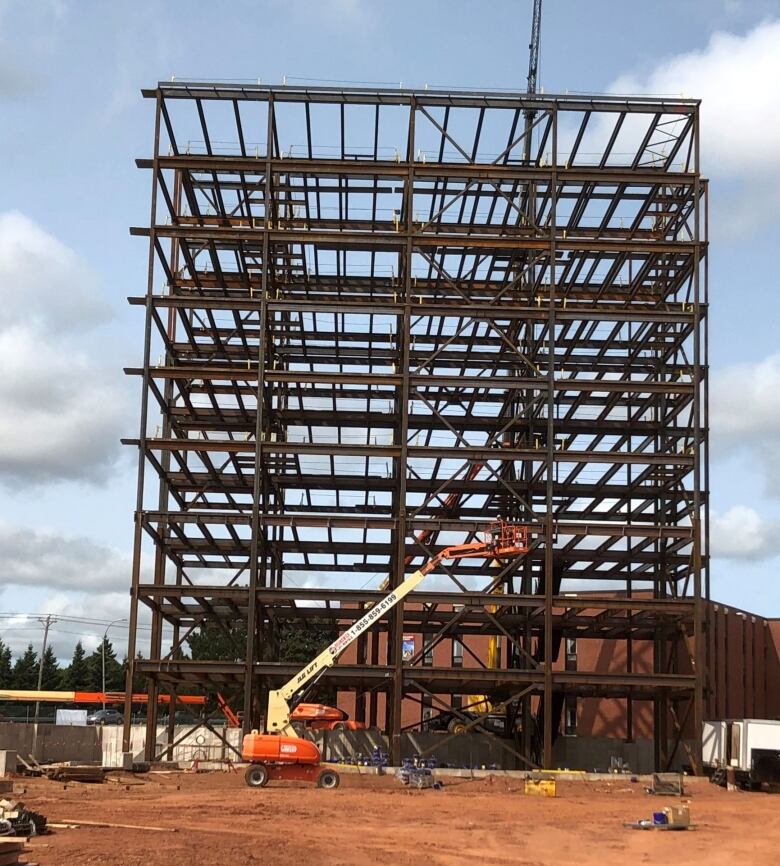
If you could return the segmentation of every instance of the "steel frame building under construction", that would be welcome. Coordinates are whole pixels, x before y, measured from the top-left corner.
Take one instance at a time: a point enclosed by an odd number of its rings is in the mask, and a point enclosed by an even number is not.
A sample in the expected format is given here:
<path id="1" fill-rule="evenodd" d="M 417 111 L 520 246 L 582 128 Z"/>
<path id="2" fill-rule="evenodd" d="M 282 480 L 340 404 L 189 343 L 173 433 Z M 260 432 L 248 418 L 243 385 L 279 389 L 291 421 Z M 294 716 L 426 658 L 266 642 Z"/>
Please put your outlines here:
<path id="1" fill-rule="evenodd" d="M 564 700 L 581 696 L 653 701 L 657 766 L 667 766 L 685 730 L 701 731 L 706 683 L 703 600 L 709 597 L 707 543 L 706 181 L 700 176 L 698 102 L 692 100 L 174 82 L 143 92 L 155 105 L 154 155 L 137 163 L 152 174 L 150 226 L 131 230 L 150 239 L 146 294 L 129 300 L 145 309 L 144 363 L 128 371 L 142 380 L 139 453 L 128 673 L 148 678 L 150 733 L 157 706 L 151 695 L 195 684 L 243 695 L 243 728 L 259 725 L 265 690 L 292 676 L 297 666 L 277 661 L 274 633 L 281 623 L 330 620 L 343 629 L 393 585 L 447 544 L 465 542 L 498 517 L 530 527 L 531 551 L 513 561 L 464 560 L 431 575 L 409 603 L 380 618 L 373 641 L 359 643 L 354 661 L 331 667 L 326 679 L 338 689 L 358 692 L 365 721 L 386 727 L 399 762 L 401 698 L 483 694 L 521 721 L 516 748 L 527 762 L 550 766 Z M 557 662 L 566 637 L 617 640 L 626 646 L 624 671 L 566 670 Z M 501 638 L 499 663 L 441 667 L 423 663 L 427 649 L 439 641 L 477 634 Z M 186 638 L 205 624 L 242 637 L 238 661 L 188 659 Z M 652 641 L 653 670 L 632 668 L 634 641 Z M 421 635 L 421 649 L 411 659 L 402 657 L 403 634 Z M 151 640 L 142 643 L 138 610 L 151 610 Z M 376 718 L 376 692 L 386 693 L 387 718 Z"/>

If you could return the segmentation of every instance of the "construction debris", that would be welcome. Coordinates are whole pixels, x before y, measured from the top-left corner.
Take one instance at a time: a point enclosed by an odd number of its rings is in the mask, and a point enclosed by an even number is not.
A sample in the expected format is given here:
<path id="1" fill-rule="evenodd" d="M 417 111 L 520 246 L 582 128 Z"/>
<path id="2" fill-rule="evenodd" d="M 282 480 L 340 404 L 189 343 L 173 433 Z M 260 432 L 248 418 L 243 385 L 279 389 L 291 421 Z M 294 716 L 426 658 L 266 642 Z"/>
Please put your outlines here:
<path id="1" fill-rule="evenodd" d="M 23 755 L 17 754 L 17 764 L 22 766 L 22 774 L 24 775 L 36 777 L 42 775 L 42 771 L 36 761 L 30 756 L 32 763 L 30 763 L 21 756 Z"/>
<path id="2" fill-rule="evenodd" d="M 67 782 L 96 783 L 102 783 L 104 780 L 104 775 L 103 768 L 99 765 L 84 765 L 69 763 L 61 763 L 42 766 L 39 765 L 43 774 L 52 781 Z"/>
<path id="3" fill-rule="evenodd" d="M 630 829 L 649 830 L 687 830 L 697 828 L 690 821 L 690 815 L 688 805 L 664 807 L 661 811 L 654 812 L 652 819 L 641 819 L 636 822 L 626 822 L 623 826 Z"/>
<path id="4" fill-rule="evenodd" d="M 26 808 L 22 802 L 4 799 L 0 799 L 0 836 L 16 836 L 29 837 L 39 835 L 47 832 L 47 820 L 45 816 Z"/>
<path id="5" fill-rule="evenodd" d="M 25 845 L 25 839 L 14 839 L 2 838 L 0 841 L 0 866 L 14 866 L 14 864 L 22 864 L 26 862 L 18 859 L 24 853 Z M 27 865 L 32 866 L 32 864 Z"/>
<path id="6" fill-rule="evenodd" d="M 432 788 L 437 790 L 443 788 L 443 783 L 434 779 L 432 771 L 429 767 L 415 766 L 412 762 L 407 760 L 396 772 L 396 776 L 405 786 L 421 789 Z"/>
<path id="7" fill-rule="evenodd" d="M 645 788 L 647 793 L 658 795 L 675 796 L 680 796 L 684 795 L 683 778 L 682 774 L 676 773 L 653 773 L 651 786 Z"/>

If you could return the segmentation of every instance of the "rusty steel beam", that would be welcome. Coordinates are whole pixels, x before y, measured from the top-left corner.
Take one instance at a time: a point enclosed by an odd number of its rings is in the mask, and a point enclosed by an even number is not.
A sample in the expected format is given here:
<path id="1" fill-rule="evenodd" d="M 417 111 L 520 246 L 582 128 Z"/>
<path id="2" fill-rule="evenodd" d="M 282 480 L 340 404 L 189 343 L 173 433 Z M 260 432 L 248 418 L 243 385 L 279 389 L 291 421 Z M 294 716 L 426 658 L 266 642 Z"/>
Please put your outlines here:
<path id="1" fill-rule="evenodd" d="M 144 92 L 155 104 L 155 147 L 137 166 L 152 173 L 153 197 L 148 226 L 130 230 L 149 241 L 146 292 L 128 301 L 144 310 L 144 359 L 126 370 L 141 383 L 142 415 L 138 436 L 122 440 L 137 449 L 139 466 L 133 564 L 131 645 L 137 645 L 138 604 L 152 609 L 151 658 L 130 661 L 152 689 L 231 684 L 243 688 L 245 727 L 261 718 L 264 689 L 295 671 L 271 660 L 276 625 L 343 624 L 378 598 L 381 579 L 391 584 L 451 540 L 468 540 L 499 516 L 530 527 L 533 549 L 518 562 L 457 564 L 439 571 L 438 580 L 366 636 L 357 657 L 333 668 L 328 681 L 346 691 L 363 692 L 361 718 L 387 728 L 396 754 L 404 694 L 484 694 L 511 702 L 530 731 L 533 713 L 544 743 L 538 755 L 529 736 L 523 737 L 523 758 L 550 766 L 557 701 L 606 696 L 653 702 L 659 769 L 677 701 L 687 701 L 696 726 L 702 718 L 706 670 L 703 597 L 708 594 L 707 187 L 699 162 L 699 103 L 695 100 L 374 88 L 170 81 Z M 172 624 L 180 640 L 201 623 L 246 634 L 246 657 L 234 662 L 164 658 L 161 623 Z M 625 672 L 559 670 L 562 634 L 580 641 L 625 641 Z M 440 643 L 461 639 L 477 669 L 407 664 L 401 657 L 402 634 L 427 635 L 444 628 Z M 498 670 L 483 668 L 478 641 L 501 635 L 507 648 Z M 632 645 L 652 644 L 652 674 L 633 670 Z M 583 144 L 596 121 L 614 130 L 594 156 Z M 261 142 L 243 125 L 247 108 L 262 118 Z M 141 570 L 142 542 L 154 547 L 154 575 Z M 639 132 L 617 153 L 618 132 L 628 120 Z M 378 690 L 387 691 L 388 718 L 378 717 Z M 671 673 L 673 660 L 685 657 L 691 673 Z M 594 579 L 612 588 L 592 594 L 581 591 Z M 356 105 L 372 122 L 351 126 Z M 454 605 L 468 607 L 451 623 Z"/>

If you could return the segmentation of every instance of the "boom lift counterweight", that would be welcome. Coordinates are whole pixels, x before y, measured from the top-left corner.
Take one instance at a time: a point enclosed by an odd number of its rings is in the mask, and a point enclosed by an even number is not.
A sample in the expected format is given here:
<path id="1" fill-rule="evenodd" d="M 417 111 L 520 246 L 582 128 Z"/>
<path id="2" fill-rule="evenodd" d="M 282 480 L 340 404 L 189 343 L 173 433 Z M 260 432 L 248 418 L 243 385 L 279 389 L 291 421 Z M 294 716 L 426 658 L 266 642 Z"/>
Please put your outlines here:
<path id="1" fill-rule="evenodd" d="M 291 723 L 291 716 L 305 689 L 310 688 L 350 644 L 407 595 L 442 561 L 478 557 L 494 559 L 503 556 L 516 556 L 528 552 L 528 528 L 499 521 L 484 532 L 484 540 L 447 547 L 438 553 L 380 601 L 304 668 L 280 688 L 269 693 L 265 733 L 253 732 L 243 737 L 243 758 L 250 763 L 245 778 L 248 786 L 264 787 L 270 779 L 292 779 L 314 781 L 321 787 L 336 787 L 339 782 L 338 773 L 320 768 L 320 752 L 314 743 L 300 738 Z"/>

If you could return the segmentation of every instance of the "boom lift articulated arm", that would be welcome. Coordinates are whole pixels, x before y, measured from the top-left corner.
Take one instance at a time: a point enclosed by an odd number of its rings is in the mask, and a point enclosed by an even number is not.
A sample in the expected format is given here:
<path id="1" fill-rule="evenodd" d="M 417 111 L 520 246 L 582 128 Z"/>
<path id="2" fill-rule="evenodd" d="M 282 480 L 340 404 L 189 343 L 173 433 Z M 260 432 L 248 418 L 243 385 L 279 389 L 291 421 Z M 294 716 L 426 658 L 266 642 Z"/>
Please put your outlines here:
<path id="1" fill-rule="evenodd" d="M 502 556 L 515 556 L 528 551 L 527 528 L 499 522 L 490 527 L 484 534 L 484 540 L 444 548 L 376 604 L 309 664 L 279 689 L 269 693 L 266 733 L 279 734 L 293 737 L 297 736 L 290 720 L 292 709 L 297 703 L 295 699 L 306 687 L 310 687 L 327 669 L 335 663 L 342 652 L 380 617 L 398 604 L 407 595 L 415 589 L 422 580 L 444 560 L 454 560 L 472 557 L 494 558 Z"/>

